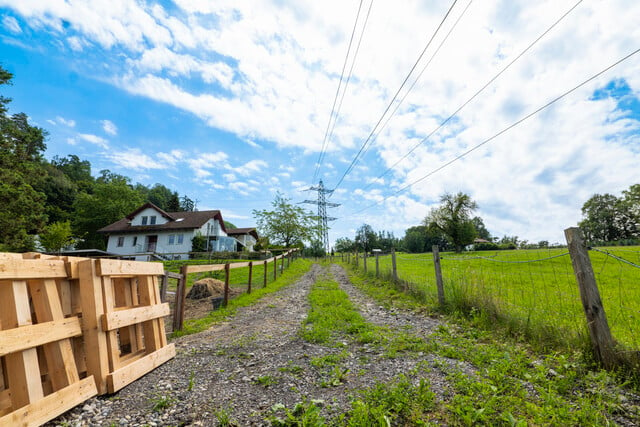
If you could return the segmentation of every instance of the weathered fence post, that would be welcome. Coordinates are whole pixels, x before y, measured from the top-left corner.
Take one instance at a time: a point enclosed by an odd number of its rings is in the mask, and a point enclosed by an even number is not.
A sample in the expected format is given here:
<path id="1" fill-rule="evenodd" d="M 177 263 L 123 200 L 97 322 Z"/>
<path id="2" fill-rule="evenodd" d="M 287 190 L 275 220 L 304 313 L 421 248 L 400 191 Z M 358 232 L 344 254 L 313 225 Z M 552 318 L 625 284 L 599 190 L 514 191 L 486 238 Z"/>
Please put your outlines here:
<path id="1" fill-rule="evenodd" d="M 442 307 L 445 303 L 444 289 L 441 269 L 441 265 L 438 245 L 433 245 L 432 248 L 433 257 L 437 288 L 439 305 Z"/>
<path id="2" fill-rule="evenodd" d="M 166 302 L 166 295 L 168 284 L 168 279 L 169 279 L 167 270 L 165 273 L 162 277 L 162 279 L 160 289 L 160 298 L 162 303 Z"/>
<path id="3" fill-rule="evenodd" d="M 397 268 L 396 259 L 395 249 L 393 248 L 391 249 L 392 263 L 392 277 L 395 282 L 398 282 Z"/>
<path id="4" fill-rule="evenodd" d="M 225 272 L 225 276 L 224 295 L 224 299 L 223 303 L 225 307 L 228 305 L 229 293 L 230 273 L 230 264 L 226 263 L 224 268 Z"/>
<path id="5" fill-rule="evenodd" d="M 565 234 L 575 275 L 579 286 L 582 304 L 585 312 L 593 350 L 598 361 L 602 363 L 606 368 L 614 367 L 616 357 L 613 349 L 614 344 L 608 324 L 605 312 L 600 296 L 587 248 L 583 240 L 581 230 L 575 226 L 565 230 Z"/>
<path id="6" fill-rule="evenodd" d="M 273 278 L 274 282 L 277 278 L 277 257 L 276 255 L 273 259 Z"/>
<path id="7" fill-rule="evenodd" d="M 253 264 L 252 260 L 251 262 L 250 260 L 249 265 L 248 282 L 248 286 L 247 293 L 251 294 L 252 282 Z"/>
<path id="8" fill-rule="evenodd" d="M 356 249 L 355 256 L 355 261 L 356 269 L 359 268 L 359 263 L 358 252 Z"/>
<path id="9" fill-rule="evenodd" d="M 173 331 L 178 331 L 182 330 L 183 326 L 185 304 L 186 298 L 186 285 L 188 273 L 188 266 L 184 264 L 181 268 L 181 274 L 183 276 L 179 279 L 176 291 L 175 299 L 174 304 L 173 327 Z"/>
<path id="10" fill-rule="evenodd" d="M 263 287 L 267 288 L 268 274 L 268 264 L 267 260 L 264 260 L 264 268 Z"/>
<path id="11" fill-rule="evenodd" d="M 367 272 L 367 254 L 366 250 L 363 254 L 363 268 L 365 275 Z"/>
<path id="12" fill-rule="evenodd" d="M 285 254 L 282 254 L 281 262 L 280 267 L 280 274 L 282 275 L 284 271 Z"/>
<path id="13" fill-rule="evenodd" d="M 376 271 L 376 278 L 380 277 L 379 276 L 379 255 L 377 251 L 375 255 Z"/>

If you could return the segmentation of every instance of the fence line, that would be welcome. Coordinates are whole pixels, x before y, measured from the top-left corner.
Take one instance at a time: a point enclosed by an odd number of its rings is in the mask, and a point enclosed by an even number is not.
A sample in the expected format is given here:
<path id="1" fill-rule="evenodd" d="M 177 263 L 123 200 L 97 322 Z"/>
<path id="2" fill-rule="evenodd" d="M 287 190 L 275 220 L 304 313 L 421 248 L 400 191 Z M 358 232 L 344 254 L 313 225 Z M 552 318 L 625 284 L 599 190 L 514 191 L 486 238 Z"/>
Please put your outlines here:
<path id="1" fill-rule="evenodd" d="M 297 256 L 298 249 L 291 249 L 280 255 L 272 257 L 267 260 L 219 264 L 189 265 L 183 265 L 180 270 L 179 279 L 175 296 L 173 316 L 173 331 L 179 331 L 183 329 L 186 298 L 186 291 L 189 274 L 202 273 L 223 272 L 224 276 L 224 289 L 223 304 L 226 308 L 229 300 L 231 279 L 232 270 L 243 269 L 248 268 L 248 274 L 247 293 L 251 293 L 254 276 L 253 269 L 261 264 L 263 265 L 263 287 L 267 287 L 269 273 L 268 272 L 268 265 L 273 263 L 273 280 L 277 279 L 279 269 L 281 275 L 284 271 L 286 261 L 287 267 L 290 265 L 292 257 Z M 280 268 L 278 268 L 278 260 L 281 260 L 280 264 Z"/>
<path id="2" fill-rule="evenodd" d="M 594 250 L 589 258 L 599 289 L 584 291 L 592 298 L 584 303 L 577 282 L 585 274 L 575 271 L 569 259 L 572 250 L 559 252 L 561 248 L 548 248 L 546 257 L 538 250 L 496 254 L 492 256 L 461 256 L 447 255 L 438 257 L 427 254 L 411 255 L 404 254 L 376 255 L 375 277 L 384 277 L 397 283 L 402 290 L 421 296 L 424 302 L 449 308 L 454 306 L 481 309 L 504 320 L 505 324 L 518 334 L 524 334 L 545 345 L 581 345 L 585 337 L 595 343 L 594 352 L 603 365 L 624 364 L 640 371 L 640 300 L 637 269 L 624 266 L 639 267 L 634 263 L 605 250 Z M 596 322 L 590 310 L 600 305 L 598 312 L 607 315 L 613 341 L 606 339 L 606 332 L 593 333 L 591 329 Z M 398 278 L 394 279 L 392 267 L 396 261 Z M 351 261 L 353 255 L 346 255 L 346 262 Z M 364 256 L 360 254 L 355 257 L 355 263 Z M 441 270 L 441 280 L 437 275 L 438 266 Z M 619 262 L 606 262 L 610 258 Z"/>

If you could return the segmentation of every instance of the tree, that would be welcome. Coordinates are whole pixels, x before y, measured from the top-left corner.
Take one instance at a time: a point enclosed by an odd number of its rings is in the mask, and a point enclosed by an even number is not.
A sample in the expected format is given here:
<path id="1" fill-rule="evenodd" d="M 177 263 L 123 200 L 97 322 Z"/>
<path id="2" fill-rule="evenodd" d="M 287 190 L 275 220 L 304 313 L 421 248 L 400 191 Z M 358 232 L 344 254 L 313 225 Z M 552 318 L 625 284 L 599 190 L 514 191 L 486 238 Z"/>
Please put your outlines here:
<path id="1" fill-rule="evenodd" d="M 105 238 L 97 230 L 121 219 L 144 203 L 144 197 L 133 188 L 128 177 L 113 173 L 107 170 L 103 170 L 100 177 L 96 180 L 92 194 L 80 193 L 77 197 L 74 204 L 74 218 L 72 223 L 75 234 L 84 240 L 77 246 L 85 248 L 105 249 Z"/>
<path id="2" fill-rule="evenodd" d="M 477 234 L 470 215 L 478 208 L 476 202 L 471 199 L 469 195 L 460 192 L 454 195 L 447 193 L 442 196 L 440 200 L 441 204 L 438 208 L 433 208 L 423 222 L 424 225 L 433 230 L 438 230 L 444 234 L 453 246 L 456 252 L 461 252 L 465 245 L 472 243 Z"/>
<path id="3" fill-rule="evenodd" d="M 286 247 L 290 247 L 305 242 L 311 242 L 319 237 L 317 221 L 317 217 L 301 207 L 292 205 L 289 199 L 284 197 L 281 193 L 277 193 L 273 202 L 271 210 L 253 210 L 252 212 L 261 235 L 267 237 L 271 244 L 280 245 Z"/>
<path id="4" fill-rule="evenodd" d="M 405 232 L 404 238 L 402 242 L 403 247 L 407 252 L 416 253 L 431 252 L 432 246 L 436 245 L 439 246 L 442 250 L 446 250 L 449 246 L 446 237 L 440 230 L 434 228 L 430 228 L 424 225 L 409 227 Z"/>
<path id="5" fill-rule="evenodd" d="M 610 242 L 624 238 L 624 234 L 620 229 L 621 222 L 620 201 L 617 197 L 611 194 L 595 194 L 583 205 L 582 210 L 583 220 L 579 222 L 579 226 L 583 231 L 587 241 L 595 241 Z"/>
<path id="6" fill-rule="evenodd" d="M 63 222 L 55 222 L 47 226 L 40 235 L 40 243 L 47 251 L 59 253 L 60 250 L 74 242 L 75 240 L 72 235 L 71 225 L 69 221 L 65 221 Z"/>
<path id="7" fill-rule="evenodd" d="M 487 229 L 481 217 L 477 216 L 471 219 L 472 222 L 476 231 L 477 237 L 485 240 L 490 241 L 492 240 L 492 237 L 490 233 Z"/>
<path id="8" fill-rule="evenodd" d="M 195 202 L 187 196 L 185 194 L 180 200 L 180 207 L 179 211 L 194 211 L 195 209 Z"/>
<path id="9" fill-rule="evenodd" d="M 356 232 L 355 242 L 357 247 L 367 253 L 371 251 L 375 247 L 377 242 L 377 238 L 376 234 L 371 226 L 367 224 L 363 224 Z"/>
<path id="10" fill-rule="evenodd" d="M 42 162 L 42 152 L 46 149 L 45 138 L 47 134 L 43 129 L 30 125 L 26 114 L 19 113 L 8 116 L 8 105 L 11 100 L 0 95 L 0 201 L 0 246 L 2 250 L 17 251 L 28 251 L 33 249 L 34 242 L 32 235 L 41 231 L 47 220 L 44 205 L 45 195 L 35 188 L 42 180 L 41 166 Z M 11 83 L 12 74 L 0 67 L 0 86 Z"/>
<path id="11" fill-rule="evenodd" d="M 77 187 L 78 191 L 90 192 L 94 182 L 94 178 L 91 174 L 91 166 L 90 162 L 86 160 L 82 161 L 77 155 L 69 155 L 65 157 L 56 156 L 52 159 L 51 163 L 54 167 L 64 173 Z"/>
<path id="12" fill-rule="evenodd" d="M 334 244 L 334 250 L 339 253 L 343 253 L 353 251 L 355 248 L 355 242 L 348 238 L 344 237 L 337 238 Z"/>

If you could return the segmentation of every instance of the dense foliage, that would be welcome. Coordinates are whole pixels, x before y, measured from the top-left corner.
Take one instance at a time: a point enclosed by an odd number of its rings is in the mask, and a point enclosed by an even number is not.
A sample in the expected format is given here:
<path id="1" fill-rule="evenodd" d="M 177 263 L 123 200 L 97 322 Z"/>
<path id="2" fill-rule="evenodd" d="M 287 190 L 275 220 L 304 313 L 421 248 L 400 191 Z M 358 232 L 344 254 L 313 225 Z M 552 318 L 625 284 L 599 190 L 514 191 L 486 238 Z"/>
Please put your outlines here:
<path id="1" fill-rule="evenodd" d="M 253 210 L 253 216 L 255 217 L 260 235 L 267 238 L 270 244 L 275 245 L 280 245 L 287 248 L 301 245 L 304 242 L 312 242 L 318 239 L 319 235 L 318 230 L 318 221 L 317 217 L 301 207 L 293 205 L 290 200 L 279 193 L 277 193 L 273 202 L 271 210 Z"/>
<path id="2" fill-rule="evenodd" d="M 635 184 L 622 192 L 622 197 L 617 197 L 611 194 L 596 194 L 584 203 L 582 210 L 583 220 L 578 224 L 584 233 L 587 240 L 593 243 L 625 243 L 632 244 L 640 239 L 640 184 Z"/>

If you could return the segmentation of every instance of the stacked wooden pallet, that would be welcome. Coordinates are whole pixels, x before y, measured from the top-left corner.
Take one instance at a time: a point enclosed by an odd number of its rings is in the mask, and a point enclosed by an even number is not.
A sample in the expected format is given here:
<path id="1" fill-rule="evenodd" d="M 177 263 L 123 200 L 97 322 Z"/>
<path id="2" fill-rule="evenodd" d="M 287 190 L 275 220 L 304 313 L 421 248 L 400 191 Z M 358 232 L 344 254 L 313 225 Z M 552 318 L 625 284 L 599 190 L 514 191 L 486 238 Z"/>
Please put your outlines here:
<path id="1" fill-rule="evenodd" d="M 162 264 L 125 261 L 46 257 L 35 254 L 0 254 L 0 426 L 40 425 L 97 394 L 112 393 L 175 356 L 175 346 L 167 343 L 162 317 L 169 314 L 169 306 L 160 302 L 157 276 L 164 274 Z"/>

